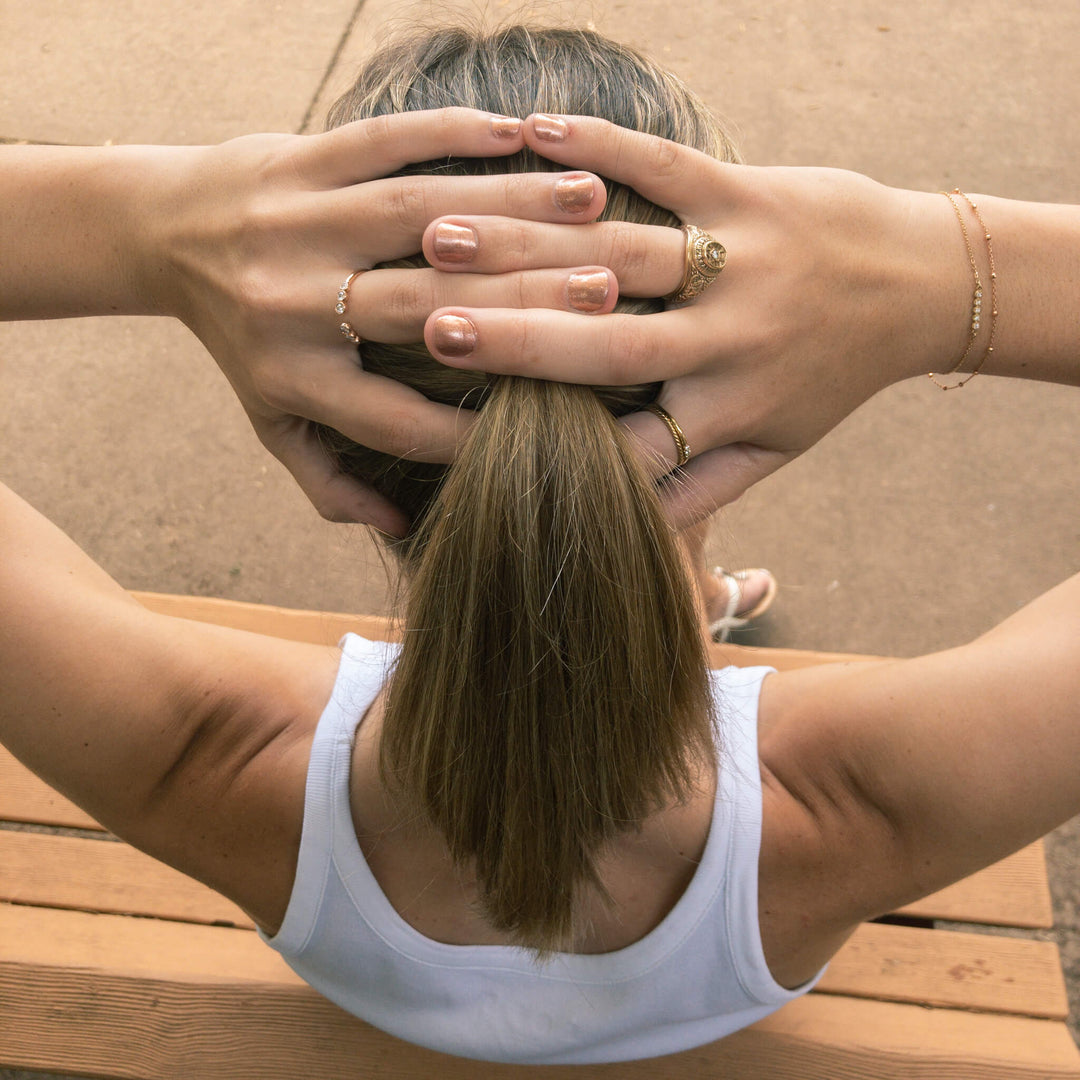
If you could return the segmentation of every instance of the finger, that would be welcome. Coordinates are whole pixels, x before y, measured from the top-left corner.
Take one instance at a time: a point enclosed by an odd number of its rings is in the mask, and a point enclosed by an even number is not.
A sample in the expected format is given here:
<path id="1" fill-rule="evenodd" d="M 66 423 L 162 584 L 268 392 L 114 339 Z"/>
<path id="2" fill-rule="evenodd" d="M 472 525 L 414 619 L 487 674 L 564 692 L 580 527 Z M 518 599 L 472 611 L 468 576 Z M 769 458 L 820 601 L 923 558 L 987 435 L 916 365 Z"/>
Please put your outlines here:
<path id="1" fill-rule="evenodd" d="M 349 185 L 388 175 L 410 164 L 452 157 L 487 157 L 507 155 L 519 151 L 524 145 L 521 119 L 460 107 L 408 112 L 357 120 L 322 134 L 308 137 L 297 166 L 311 180 L 327 187 Z"/>
<path id="2" fill-rule="evenodd" d="M 628 385 L 666 380 L 694 370 L 718 350 L 715 316 L 704 333 L 700 308 L 689 308 L 646 315 L 610 314 L 599 320 L 559 311 L 461 308 L 455 307 L 435 310 L 426 322 L 424 338 L 433 356 L 450 366 L 564 382 L 603 385 Z"/>
<path id="3" fill-rule="evenodd" d="M 317 236 L 321 230 L 327 244 L 340 249 L 343 237 L 351 240 L 357 263 L 369 266 L 420 251 L 423 233 L 432 220 L 451 213 L 489 215 L 562 223 L 591 220 L 603 210 L 607 194 L 600 179 L 584 172 L 534 173 L 491 176 L 414 176 L 372 181 L 360 187 L 344 188 L 310 197 L 302 224 Z"/>
<path id="4" fill-rule="evenodd" d="M 671 473 L 680 463 L 679 447 L 668 425 L 653 412 L 643 409 L 621 417 L 619 422 L 632 436 L 637 447 L 643 456 L 653 479 L 659 479 Z M 693 416 L 685 415 L 675 421 L 683 435 L 691 456 L 700 451 L 702 444 L 698 442 Z"/>
<path id="5" fill-rule="evenodd" d="M 423 340 L 425 322 L 433 310 L 452 305 L 486 308 L 545 308 L 591 314 L 605 314 L 614 308 L 619 292 L 614 275 L 603 267 L 580 267 L 574 270 L 539 270 L 493 275 L 449 274 L 427 269 L 403 270 L 375 270 L 361 277 L 351 291 L 349 305 L 352 325 L 361 339 L 391 344 L 404 344 Z M 326 332 L 336 329 L 327 324 Z"/>
<path id="6" fill-rule="evenodd" d="M 740 167 L 724 163 L 684 145 L 618 126 L 596 117 L 532 115 L 524 126 L 525 140 L 539 154 L 558 163 L 589 170 L 629 186 L 650 200 L 675 212 L 685 221 L 695 223 L 715 217 L 736 194 Z"/>
<path id="7" fill-rule="evenodd" d="M 677 529 L 685 528 L 705 519 L 719 508 L 732 502 L 753 485 L 798 455 L 794 452 L 773 451 L 745 443 L 735 443 L 712 450 L 692 459 L 687 465 L 664 480 L 660 486 L 661 502 L 673 526 Z"/>
<path id="8" fill-rule="evenodd" d="M 673 292 L 682 282 L 686 255 L 686 237 L 677 229 L 615 221 L 580 225 L 545 223 L 495 216 L 467 217 L 457 214 L 430 223 L 423 236 L 423 253 L 432 265 L 448 272 L 491 274 L 547 267 L 564 267 L 593 264 L 613 269 L 623 295 L 658 297 Z"/>
<path id="9" fill-rule="evenodd" d="M 403 383 L 364 371 L 348 356 L 326 354 L 310 358 L 304 363 L 302 380 L 290 372 L 283 375 L 281 388 L 263 387 L 261 393 L 269 406 L 278 413 L 313 420 L 331 427 L 358 443 L 392 456 L 437 463 L 448 463 L 454 459 L 458 446 L 474 419 L 473 411 L 432 402 Z"/>
<path id="10" fill-rule="evenodd" d="M 411 524 L 407 515 L 368 484 L 341 472 L 318 443 L 309 424 L 293 417 L 286 425 L 270 424 L 257 431 L 264 444 L 286 467 L 323 518 L 335 522 L 368 524 L 391 536 L 405 536 Z"/>

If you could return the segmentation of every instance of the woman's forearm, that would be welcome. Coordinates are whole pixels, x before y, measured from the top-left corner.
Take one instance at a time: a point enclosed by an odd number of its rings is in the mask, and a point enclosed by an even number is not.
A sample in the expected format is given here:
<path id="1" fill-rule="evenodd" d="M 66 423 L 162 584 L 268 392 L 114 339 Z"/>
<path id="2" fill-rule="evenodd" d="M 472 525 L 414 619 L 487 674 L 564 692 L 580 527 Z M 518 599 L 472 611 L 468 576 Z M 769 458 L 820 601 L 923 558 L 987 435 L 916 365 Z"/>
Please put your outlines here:
<path id="1" fill-rule="evenodd" d="M 8 146 L 0 148 L 0 319 L 11 320 L 111 314 L 144 314 L 155 313 L 147 288 L 145 259 L 144 210 L 154 194 L 155 178 L 165 167 L 165 149 L 139 146 L 89 147 Z"/>
<path id="2" fill-rule="evenodd" d="M 974 197 L 990 234 L 995 260 L 998 316 L 994 348 L 981 369 L 982 373 L 1080 385 L 1080 206 L 1031 203 L 984 196 Z M 977 231 L 971 237 L 985 255 L 985 242 Z"/>

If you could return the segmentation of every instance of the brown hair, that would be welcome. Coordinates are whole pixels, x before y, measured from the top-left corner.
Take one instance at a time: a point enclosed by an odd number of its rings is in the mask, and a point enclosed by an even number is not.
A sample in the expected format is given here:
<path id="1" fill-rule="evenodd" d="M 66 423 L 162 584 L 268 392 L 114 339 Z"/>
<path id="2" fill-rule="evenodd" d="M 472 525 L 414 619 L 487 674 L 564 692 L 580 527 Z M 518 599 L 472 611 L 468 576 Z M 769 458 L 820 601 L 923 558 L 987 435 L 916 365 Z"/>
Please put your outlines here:
<path id="1" fill-rule="evenodd" d="M 579 890 L 593 888 L 608 901 L 595 861 L 612 839 L 664 805 L 689 796 L 697 766 L 715 762 L 706 663 L 698 615 L 677 542 L 660 508 L 653 483 L 615 418 L 654 399 L 659 386 L 584 387 L 455 370 L 436 363 L 424 347 L 362 343 L 364 369 L 397 378 L 435 400 L 481 410 L 452 467 L 389 457 L 324 432 L 342 467 L 368 480 L 412 516 L 410 535 L 393 544 L 408 579 L 407 632 L 389 690 L 379 759 L 384 783 L 399 789 L 443 835 L 455 863 L 476 869 L 482 913 L 492 925 L 541 957 L 576 940 Z M 411 35 L 380 49 L 330 111 L 328 126 L 386 113 L 460 105 L 518 117 L 535 111 L 599 116 L 736 161 L 734 150 L 715 119 L 680 81 L 633 50 L 591 31 L 511 26 L 487 33 L 451 28 Z M 561 169 L 527 150 L 508 158 L 443 161 L 412 166 L 406 173 L 495 173 Z M 610 181 L 604 217 L 677 227 L 676 216 Z M 619 311 L 657 311 L 660 301 L 619 301 Z M 390 266 L 424 266 L 421 255 Z"/>

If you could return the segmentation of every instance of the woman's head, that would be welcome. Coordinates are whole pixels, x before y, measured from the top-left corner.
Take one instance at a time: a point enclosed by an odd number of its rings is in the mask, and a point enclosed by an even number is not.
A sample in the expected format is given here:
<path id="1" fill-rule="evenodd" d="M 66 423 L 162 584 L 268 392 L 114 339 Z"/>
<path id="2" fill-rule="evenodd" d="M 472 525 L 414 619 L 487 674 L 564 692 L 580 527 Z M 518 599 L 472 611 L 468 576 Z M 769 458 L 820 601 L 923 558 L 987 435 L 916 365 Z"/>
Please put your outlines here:
<path id="1" fill-rule="evenodd" d="M 480 411 L 452 467 L 397 460 L 324 433 L 341 466 L 370 482 L 412 516 L 410 535 L 395 545 L 408 580 L 408 632 L 390 688 L 381 751 L 383 776 L 444 834 L 455 861 L 476 867 L 482 909 L 495 926 L 542 953 L 573 942 L 575 898 L 582 886 L 602 890 L 594 859 L 617 834 L 640 823 L 649 812 L 688 793 L 695 767 L 713 756 L 703 644 L 689 581 L 650 478 L 615 418 L 656 398 L 658 385 L 599 389 L 454 370 L 433 361 L 423 344 L 396 347 L 366 342 L 360 347 L 364 368 L 409 384 L 434 400 Z M 411 35 L 380 49 L 329 113 L 330 126 L 386 113 L 460 105 L 518 117 L 534 112 L 595 115 L 735 161 L 734 149 L 708 111 L 677 79 L 635 52 L 593 32 L 513 26 L 486 34 L 451 28 Z M 442 161 L 411 166 L 404 172 L 473 174 L 562 169 L 527 150 L 510 157 Z M 678 218 L 627 188 L 607 182 L 605 218 L 677 227 Z M 620 300 L 617 311 L 659 311 L 660 300 Z M 393 266 L 424 266 L 420 255 Z"/>
<path id="2" fill-rule="evenodd" d="M 327 120 L 328 128 L 378 115 L 459 105 L 503 115 L 525 116 L 533 112 L 598 116 L 622 126 L 685 144 L 725 161 L 738 161 L 736 149 L 716 118 L 678 78 L 635 51 L 588 30 L 510 26 L 486 33 L 454 26 L 402 36 L 378 51 L 364 66 L 353 86 L 332 105 Z M 411 516 L 414 527 L 397 550 L 406 559 L 419 534 L 418 527 L 446 471 L 445 466 L 411 462 L 357 446 L 329 432 L 326 441 L 345 469 L 364 477 Z M 361 350 L 364 369 L 408 383 L 435 401 L 477 409 L 485 402 L 492 382 L 482 373 L 449 368 L 433 360 L 422 342 L 412 346 L 388 346 L 366 341 Z M 565 169 L 527 149 L 512 156 L 419 163 L 402 170 L 401 174 L 481 175 Z M 679 217 L 620 184 L 605 180 L 608 200 L 599 220 L 623 220 L 635 223 L 679 227 Z M 655 399 L 659 384 L 592 390 L 616 417 Z M 615 311 L 645 313 L 662 310 L 660 300 L 619 298 Z M 422 254 L 383 265 L 403 268 L 427 265 Z"/>

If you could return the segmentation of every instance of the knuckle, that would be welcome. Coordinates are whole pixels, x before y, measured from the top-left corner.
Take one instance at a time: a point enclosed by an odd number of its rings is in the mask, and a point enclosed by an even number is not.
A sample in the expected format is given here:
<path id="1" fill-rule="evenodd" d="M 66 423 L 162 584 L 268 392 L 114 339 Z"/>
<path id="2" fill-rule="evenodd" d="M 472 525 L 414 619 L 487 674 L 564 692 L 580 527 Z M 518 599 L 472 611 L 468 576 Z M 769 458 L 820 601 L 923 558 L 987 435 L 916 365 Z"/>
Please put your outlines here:
<path id="1" fill-rule="evenodd" d="M 517 173 L 511 173 L 501 177 L 504 205 L 504 209 L 509 216 L 516 216 L 517 211 L 531 204 L 535 203 L 537 194 L 537 181 L 535 177 L 529 174 Z"/>
<path id="2" fill-rule="evenodd" d="M 256 329 L 269 318 L 276 319 L 282 309 L 282 291 L 277 278 L 259 263 L 251 263 L 244 268 L 239 275 L 235 286 L 237 303 L 250 329 Z"/>
<path id="3" fill-rule="evenodd" d="M 391 321 L 402 326 L 414 326 L 418 321 L 422 323 L 426 316 L 435 307 L 430 291 L 419 272 L 406 272 L 387 298 L 385 311 Z"/>
<path id="4" fill-rule="evenodd" d="M 253 172 L 261 188 L 284 179 L 293 182 L 305 176 L 310 158 L 310 146 L 308 137 L 296 135 L 281 135 L 270 137 L 258 137 L 259 141 L 251 146 L 257 155 Z"/>
<path id="5" fill-rule="evenodd" d="M 275 365 L 263 365 L 253 376 L 254 385 L 264 403 L 272 410 L 283 413 L 292 413 L 295 407 L 294 388 L 285 371 Z"/>
<path id="6" fill-rule="evenodd" d="M 632 280 L 638 280 L 642 278 L 647 267 L 647 254 L 643 246 L 637 242 L 634 230 L 625 223 L 617 223 L 612 228 L 609 237 L 609 250 L 610 266 L 618 276 L 624 276 Z"/>
<path id="7" fill-rule="evenodd" d="M 648 369 L 654 358 L 654 350 L 650 339 L 641 333 L 633 333 L 617 335 L 613 332 L 608 344 L 607 357 L 607 365 L 608 375 L 612 385 L 633 385 L 639 382 L 650 381 L 641 374 Z"/>
<path id="8" fill-rule="evenodd" d="M 277 235 L 281 230 L 283 222 L 283 209 L 280 200 L 269 194 L 267 185 L 260 184 L 257 192 L 249 196 L 242 209 L 234 218 L 231 224 L 231 241 L 243 251 L 257 251 L 268 239 Z"/>
<path id="9" fill-rule="evenodd" d="M 350 518 L 338 505 L 326 496 L 323 495 L 308 493 L 317 512 L 324 520 L 334 523 L 349 522 Z"/>
<path id="10" fill-rule="evenodd" d="M 538 306 L 536 302 L 539 293 L 537 276 L 526 273 L 519 273 L 513 276 L 510 298 L 513 306 L 522 309 Z"/>
<path id="11" fill-rule="evenodd" d="M 681 165 L 683 149 L 679 144 L 669 140 L 657 140 L 651 147 L 649 154 L 649 168 L 660 179 L 671 179 L 677 177 L 681 171 Z"/>
<path id="12" fill-rule="evenodd" d="M 538 363 L 542 357 L 541 344 L 537 330 L 532 321 L 524 312 L 519 312 L 514 318 L 514 336 L 519 344 L 516 353 L 516 358 L 520 365 L 519 373 L 524 375 Z"/>
<path id="13" fill-rule="evenodd" d="M 388 142 L 394 138 L 393 123 L 393 117 L 388 113 L 368 118 L 363 121 L 362 133 L 370 147 Z"/>
<path id="14" fill-rule="evenodd" d="M 437 125 L 442 132 L 451 136 L 460 136 L 461 128 L 463 124 L 473 117 L 470 111 L 460 106 L 449 106 L 437 110 L 435 116 Z"/>
<path id="15" fill-rule="evenodd" d="M 412 414 L 400 409 L 388 409 L 379 419 L 379 448 L 385 453 L 402 458 L 408 457 L 418 449 L 421 441 L 421 426 Z"/>
<path id="16" fill-rule="evenodd" d="M 391 189 L 388 210 L 389 216 L 403 226 L 410 228 L 423 227 L 432 215 L 428 214 L 428 194 L 427 185 L 417 180 L 397 180 Z"/>
<path id="17" fill-rule="evenodd" d="M 503 246 L 506 253 L 510 260 L 509 268 L 524 268 L 530 265 L 530 258 L 533 248 L 530 230 L 522 223 L 518 228 L 512 229 L 501 238 L 499 246 Z"/>

